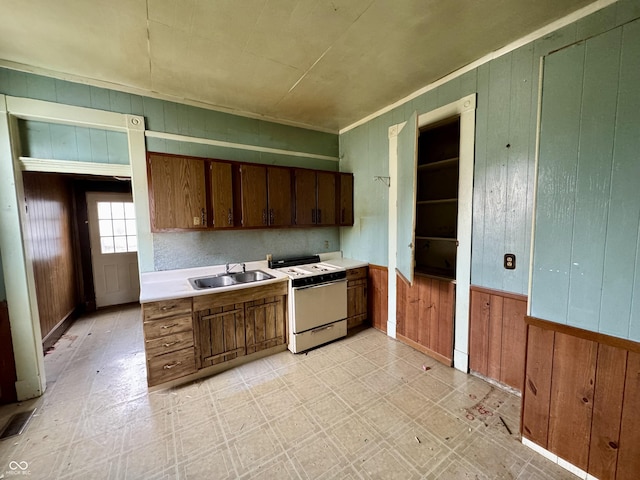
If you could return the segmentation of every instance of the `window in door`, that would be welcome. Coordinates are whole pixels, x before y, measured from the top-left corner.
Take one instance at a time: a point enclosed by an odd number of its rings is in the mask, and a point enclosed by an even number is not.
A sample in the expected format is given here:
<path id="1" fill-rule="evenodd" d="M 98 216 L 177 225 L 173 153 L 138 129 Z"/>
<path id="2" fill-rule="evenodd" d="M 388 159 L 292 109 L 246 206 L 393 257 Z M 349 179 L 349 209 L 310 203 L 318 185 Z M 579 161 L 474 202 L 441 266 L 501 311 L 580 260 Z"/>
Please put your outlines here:
<path id="1" fill-rule="evenodd" d="M 137 244 L 134 206 L 133 202 L 97 202 L 97 205 L 101 254 L 132 252 L 137 252 Z"/>

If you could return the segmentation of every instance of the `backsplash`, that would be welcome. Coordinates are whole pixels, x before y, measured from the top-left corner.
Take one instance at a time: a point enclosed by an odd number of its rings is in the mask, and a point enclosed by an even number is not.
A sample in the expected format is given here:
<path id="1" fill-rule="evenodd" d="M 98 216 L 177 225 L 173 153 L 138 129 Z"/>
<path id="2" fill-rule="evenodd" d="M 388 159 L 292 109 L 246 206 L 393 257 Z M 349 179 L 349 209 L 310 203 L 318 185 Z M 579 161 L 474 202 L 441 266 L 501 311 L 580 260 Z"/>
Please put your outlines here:
<path id="1" fill-rule="evenodd" d="M 214 265 L 219 265 L 231 262 L 243 262 L 264 260 L 269 253 L 275 256 L 284 256 L 333 252 L 340 249 L 340 240 L 339 227 L 325 227 L 321 228 L 295 228 L 260 230 L 211 231 L 178 233 L 153 233 L 154 261 L 154 269 L 158 271 Z"/>

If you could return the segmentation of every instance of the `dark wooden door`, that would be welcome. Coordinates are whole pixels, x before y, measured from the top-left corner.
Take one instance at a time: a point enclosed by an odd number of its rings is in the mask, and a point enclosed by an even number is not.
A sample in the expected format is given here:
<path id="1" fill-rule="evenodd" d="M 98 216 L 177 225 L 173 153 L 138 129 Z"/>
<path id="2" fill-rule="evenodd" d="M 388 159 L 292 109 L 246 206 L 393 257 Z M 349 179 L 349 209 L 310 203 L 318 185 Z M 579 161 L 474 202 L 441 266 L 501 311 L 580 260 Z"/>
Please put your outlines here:
<path id="1" fill-rule="evenodd" d="M 216 228 L 229 228 L 234 226 L 232 168 L 233 170 L 233 164 L 224 162 L 211 162 L 210 166 L 211 182 L 211 196 L 212 226 Z"/>
<path id="2" fill-rule="evenodd" d="M 316 221 L 317 208 L 316 203 L 316 172 L 308 170 L 295 170 L 294 174 L 295 180 L 295 217 L 296 225 L 314 225 Z"/>
<path id="3" fill-rule="evenodd" d="M 291 175 L 289 168 L 269 167 L 267 172 L 268 184 L 268 224 L 271 226 L 288 226 L 292 224 L 292 215 L 293 211 L 292 200 Z"/>
<path id="4" fill-rule="evenodd" d="M 154 230 L 173 229 L 199 229 L 206 228 L 206 204 L 205 163 L 203 159 L 177 157 L 153 154 L 149 156 L 150 198 L 152 226 Z"/>
<path id="5" fill-rule="evenodd" d="M 242 200 L 242 226 L 247 227 L 266 226 L 268 223 L 267 198 L 267 167 L 250 165 L 242 165 L 241 170 L 241 180 L 242 190 L 241 194 Z"/>
<path id="6" fill-rule="evenodd" d="M 316 223 L 320 225 L 335 225 L 336 223 L 336 174 L 332 172 L 317 172 L 317 208 Z"/>
<path id="7" fill-rule="evenodd" d="M 338 220 L 340 225 L 349 226 L 353 225 L 354 221 L 353 210 L 353 180 L 354 182 L 353 174 L 349 173 L 340 173 L 338 178 L 339 180 L 339 190 L 340 194 L 339 199 L 339 216 Z"/>

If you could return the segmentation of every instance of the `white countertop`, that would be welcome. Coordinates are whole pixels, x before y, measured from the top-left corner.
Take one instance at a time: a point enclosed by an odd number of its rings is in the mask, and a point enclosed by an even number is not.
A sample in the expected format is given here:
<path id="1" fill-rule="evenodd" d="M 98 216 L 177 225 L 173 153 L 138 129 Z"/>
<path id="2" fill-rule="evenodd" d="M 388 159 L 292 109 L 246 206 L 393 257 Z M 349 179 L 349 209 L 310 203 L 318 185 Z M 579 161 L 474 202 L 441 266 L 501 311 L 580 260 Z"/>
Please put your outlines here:
<path id="1" fill-rule="evenodd" d="M 209 289 L 203 289 L 199 290 L 192 287 L 187 279 L 209 276 L 224 273 L 225 266 L 221 265 L 145 273 L 141 274 L 140 291 L 140 303 L 144 303 L 210 294 L 255 287 L 268 284 L 287 281 L 289 276 L 276 270 L 269 269 L 266 261 L 245 262 L 246 270 L 262 270 L 275 278 L 266 280 Z M 369 265 L 365 262 L 340 257 L 340 252 L 334 252 L 320 255 L 321 261 L 329 264 L 348 269 Z M 235 263 L 232 272 L 241 271 Z"/>

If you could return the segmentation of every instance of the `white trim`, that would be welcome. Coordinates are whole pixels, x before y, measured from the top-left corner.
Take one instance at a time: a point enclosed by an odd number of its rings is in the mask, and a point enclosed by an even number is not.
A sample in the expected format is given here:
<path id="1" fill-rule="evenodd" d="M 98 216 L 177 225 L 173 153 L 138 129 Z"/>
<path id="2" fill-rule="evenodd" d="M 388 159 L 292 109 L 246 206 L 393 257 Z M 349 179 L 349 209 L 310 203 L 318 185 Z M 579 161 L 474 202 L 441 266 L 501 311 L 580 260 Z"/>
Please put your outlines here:
<path id="1" fill-rule="evenodd" d="M 153 269 L 153 248 L 148 215 L 148 196 L 146 176 L 146 156 L 143 117 L 96 110 L 35 100 L 0 95 L 0 203 L 0 250 L 2 254 L 4 279 L 11 278 L 11 282 L 5 282 L 18 380 L 15 385 L 19 400 L 24 400 L 42 395 L 46 386 L 39 317 L 33 270 L 33 260 L 24 231 L 26 223 L 24 194 L 21 171 L 23 167 L 36 169 L 53 168 L 58 172 L 94 174 L 98 171 L 125 176 L 131 176 L 137 217 L 139 256 L 139 268 L 147 267 Z M 18 128 L 18 119 L 40 120 L 48 122 L 117 131 L 127 133 L 130 165 L 98 164 L 83 162 L 62 162 L 44 159 L 20 158 L 20 142 Z"/>
<path id="2" fill-rule="evenodd" d="M 236 143 L 188 136 L 147 130 L 145 134 L 146 137 L 162 139 L 175 141 L 215 146 L 221 147 L 276 154 L 333 161 L 339 161 L 339 157 L 328 156 L 324 155 L 302 152 L 279 149 L 252 145 Z"/>
<path id="3" fill-rule="evenodd" d="M 5 285 L 17 379 L 15 384 L 18 400 L 21 401 L 42 395 L 46 387 L 39 318 L 35 296 L 35 284 L 28 252 L 25 244 L 23 227 L 24 197 L 22 177 L 13 159 L 17 153 L 16 148 L 17 133 L 15 129 L 15 120 L 7 110 L 7 97 L 0 95 L 0 204 L 0 249 L 4 278 L 12 281 L 5 281 Z"/>
<path id="4" fill-rule="evenodd" d="M 476 94 L 474 93 L 449 104 L 419 116 L 418 121 L 418 128 L 426 126 L 456 115 L 460 115 L 460 137 L 459 172 L 457 237 L 458 241 L 458 246 L 456 258 L 456 284 L 454 326 L 454 367 L 462 372 L 468 373 L 469 312 L 471 269 L 471 251 L 473 204 L 473 190 Z"/>
<path id="5" fill-rule="evenodd" d="M 597 478 L 572 464 L 553 453 L 529 439 L 525 437 L 522 437 L 521 441 L 523 445 L 531 449 L 544 457 L 580 478 L 584 480 L 598 480 Z"/>
<path id="6" fill-rule="evenodd" d="M 12 116 L 20 119 L 93 128 L 122 132 L 127 132 L 127 120 L 125 115 L 117 113 L 44 101 L 18 97 L 6 97 L 8 110 Z"/>
<path id="7" fill-rule="evenodd" d="M 5 68 L 30 74 L 40 75 L 56 79 L 116 91 L 191 106 L 208 110 L 230 114 L 237 116 L 248 118 L 326 133 L 337 134 L 337 130 L 315 126 L 304 123 L 242 111 L 211 104 L 205 102 L 144 89 L 76 75 L 6 60 L 0 60 L 0 68 Z"/>
<path id="8" fill-rule="evenodd" d="M 406 121 L 401 124 L 390 126 L 388 130 L 389 148 L 389 185 L 388 208 L 388 288 L 387 335 L 396 339 L 396 329 L 397 325 L 396 320 L 397 296 L 396 272 L 397 238 L 397 200 L 398 192 L 397 169 L 398 156 L 397 155 L 397 139 L 398 135 L 406 125 Z"/>
<path id="9" fill-rule="evenodd" d="M 403 98 L 339 130 L 339 134 L 341 135 L 386 113 L 458 77 L 510 52 L 587 16 L 618 1 L 616 0 L 598 0 L 593 3 L 571 13 L 495 51 L 490 53 L 471 63 L 410 94 Z"/>
<path id="10" fill-rule="evenodd" d="M 458 222 L 457 226 L 458 244 L 456 267 L 456 296 L 454 322 L 454 367 L 462 372 L 468 373 L 469 310 L 471 269 L 472 210 L 473 190 L 476 94 L 474 93 L 449 104 L 418 116 L 418 128 L 455 116 L 460 114 L 460 132 Z M 397 175 L 397 136 L 407 123 L 406 122 L 389 127 L 389 167 L 390 185 L 388 206 L 389 210 L 388 231 L 388 309 L 387 334 L 395 338 L 396 332 L 396 294 L 397 214 L 397 198 L 398 194 Z"/>
<path id="11" fill-rule="evenodd" d="M 532 286 L 534 267 L 534 241 L 536 225 L 536 210 L 538 187 L 538 175 L 539 157 L 540 141 L 541 125 L 542 93 L 544 73 L 544 55 L 539 60 L 539 76 L 538 93 L 535 148 L 534 159 L 534 173 L 533 190 L 532 209 L 530 247 L 528 285 L 527 298 L 527 315 L 531 315 L 532 297 Z"/>
<path id="12" fill-rule="evenodd" d="M 62 173 L 71 173 L 89 175 L 126 177 L 131 177 L 131 169 L 130 165 L 82 162 L 47 159 L 42 159 L 22 156 L 18 159 L 22 171 Z"/>

